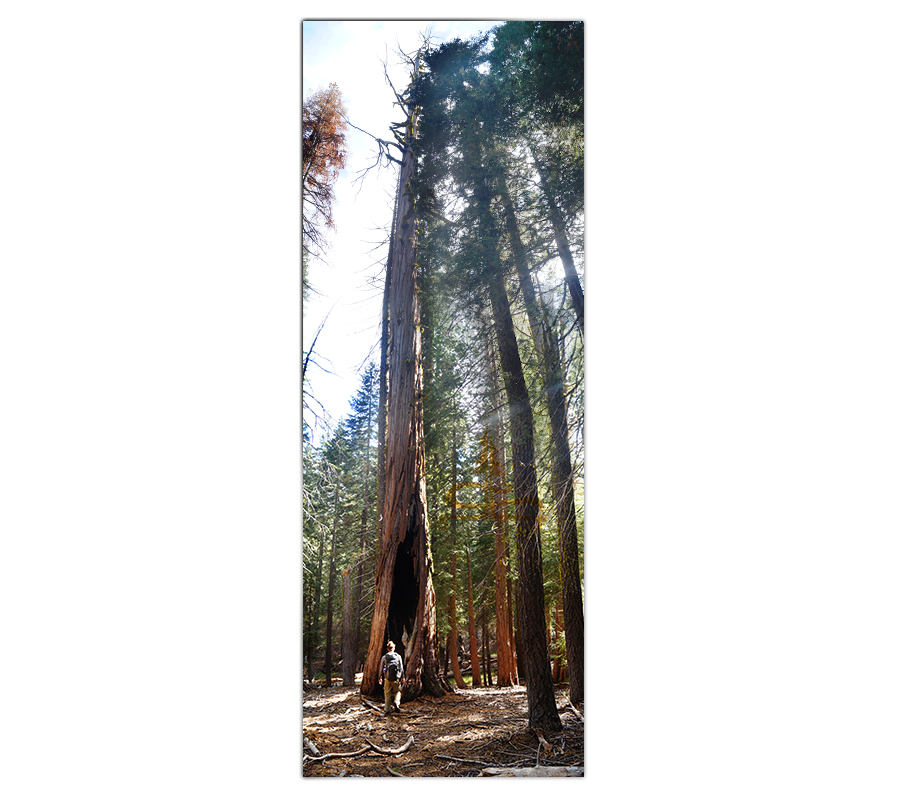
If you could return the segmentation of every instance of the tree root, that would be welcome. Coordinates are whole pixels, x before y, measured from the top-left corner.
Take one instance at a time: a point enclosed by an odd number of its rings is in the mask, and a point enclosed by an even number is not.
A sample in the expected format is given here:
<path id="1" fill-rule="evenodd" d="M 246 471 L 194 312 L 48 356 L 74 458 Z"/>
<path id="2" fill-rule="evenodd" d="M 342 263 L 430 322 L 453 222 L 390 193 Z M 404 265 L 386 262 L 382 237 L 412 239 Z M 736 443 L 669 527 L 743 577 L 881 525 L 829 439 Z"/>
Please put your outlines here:
<path id="1" fill-rule="evenodd" d="M 313 757 L 308 756 L 304 756 L 304 761 L 314 762 L 337 758 L 348 758 L 357 757 L 370 751 L 374 751 L 383 755 L 397 755 L 407 750 L 414 743 L 414 738 L 412 733 L 405 744 L 401 747 L 397 749 L 389 749 L 381 748 L 374 744 L 369 739 L 365 739 L 369 745 L 353 752 L 348 752 L 330 753 Z"/>
<path id="2" fill-rule="evenodd" d="M 384 749 L 377 746 L 368 739 L 364 739 L 368 743 L 370 748 L 380 754 L 385 755 L 397 755 L 407 750 L 414 743 L 414 738 L 411 733 L 406 743 L 401 747 L 397 749 Z"/>

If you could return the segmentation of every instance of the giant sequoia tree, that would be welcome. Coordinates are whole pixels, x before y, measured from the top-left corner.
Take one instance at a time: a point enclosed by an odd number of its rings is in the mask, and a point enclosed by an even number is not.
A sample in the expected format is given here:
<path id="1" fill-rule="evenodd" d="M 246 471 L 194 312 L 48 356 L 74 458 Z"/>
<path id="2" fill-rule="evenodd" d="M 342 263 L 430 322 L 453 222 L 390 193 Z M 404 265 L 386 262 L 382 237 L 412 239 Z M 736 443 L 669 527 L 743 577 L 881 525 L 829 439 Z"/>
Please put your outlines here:
<path id="1" fill-rule="evenodd" d="M 405 129 L 400 139 L 404 146 L 399 178 L 399 205 L 396 212 L 389 296 L 389 336 L 383 508 L 374 607 L 369 646 L 362 683 L 363 693 L 375 694 L 378 689 L 379 664 L 387 637 L 393 640 L 404 659 L 406 678 L 403 689 L 403 700 L 411 699 L 423 692 L 441 696 L 448 687 L 438 667 L 435 597 L 432 578 L 432 559 L 427 516 L 422 408 L 423 381 L 422 342 L 416 266 L 418 217 L 412 185 L 415 180 L 416 158 L 413 147 L 417 135 L 419 108 L 408 96 L 398 96 L 398 103 L 406 114 Z M 420 69 L 421 53 L 410 59 L 413 83 Z"/>

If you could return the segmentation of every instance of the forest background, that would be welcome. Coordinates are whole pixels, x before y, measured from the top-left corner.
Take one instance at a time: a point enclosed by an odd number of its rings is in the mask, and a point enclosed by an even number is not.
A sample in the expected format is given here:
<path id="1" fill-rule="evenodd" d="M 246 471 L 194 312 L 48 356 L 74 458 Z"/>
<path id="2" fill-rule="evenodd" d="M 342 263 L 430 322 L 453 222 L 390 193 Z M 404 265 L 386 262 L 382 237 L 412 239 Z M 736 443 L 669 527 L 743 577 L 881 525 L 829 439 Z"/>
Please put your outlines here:
<path id="1" fill-rule="evenodd" d="M 603 221 L 596 346 L 588 345 L 588 375 L 605 378 L 588 438 L 588 477 L 604 504 L 587 614 L 602 661 L 592 682 L 603 713 L 591 751 L 603 758 L 599 793 L 611 801 L 661 801 L 677 789 L 695 800 L 895 800 L 900 661 L 893 631 L 898 602 L 898 447 L 896 187 L 900 186 L 896 11 L 884 2 L 820 5 L 791 1 L 741 7 L 701 2 L 624 4 L 580 14 L 588 24 L 590 103 L 604 113 L 589 135 L 588 211 Z M 299 65 L 301 11 L 292 3 L 161 2 L 147 8 L 89 0 L 82 4 L 5 5 L 0 26 L 5 125 L 2 132 L 0 340 L 2 360 L 2 578 L 4 800 L 59 801 L 87 789 L 95 801 L 296 801 L 299 757 L 300 491 Z"/>
<path id="2" fill-rule="evenodd" d="M 457 685 L 515 684 L 529 672 L 528 699 L 538 700 L 537 668 L 545 668 L 548 706 L 552 682 L 569 682 L 572 701 L 584 702 L 583 550 L 584 506 L 583 212 L 584 208 L 584 23 L 420 24 L 403 46 L 395 24 L 304 22 L 304 41 L 313 43 L 303 62 L 314 76 L 343 61 L 343 53 L 385 50 L 372 61 L 383 68 L 381 93 L 343 72 L 341 131 L 377 128 L 365 116 L 403 118 L 392 90 L 408 92 L 411 49 L 421 51 L 421 130 L 414 144 L 418 165 L 406 192 L 416 194 L 421 353 L 404 357 L 423 366 L 424 467 L 435 598 L 436 644 L 426 650 L 426 690 L 443 694 L 434 670 L 453 671 Z M 354 198 L 357 219 L 370 219 L 370 235 L 363 241 L 359 227 L 343 229 L 335 210 L 332 240 L 343 247 L 338 262 L 306 232 L 308 299 L 317 298 L 319 282 L 331 280 L 342 292 L 365 279 L 372 299 L 368 337 L 358 325 L 343 334 L 337 325 L 304 340 L 304 678 L 331 681 L 338 667 L 345 686 L 374 658 L 368 625 L 377 619 L 376 560 L 391 536 L 378 526 L 390 520 L 391 496 L 381 497 L 403 474 L 381 458 L 382 424 L 378 364 L 385 360 L 383 389 L 402 382 L 402 359 L 377 356 L 382 333 L 381 293 L 390 270 L 387 240 L 396 189 L 396 166 L 384 158 L 381 205 Z M 306 360 L 315 364 L 343 360 L 352 347 L 371 362 L 355 371 L 357 389 L 348 413 L 337 419 L 348 404 L 323 406 Z M 504 338 L 493 280 L 508 287 L 519 332 Z M 502 240 L 505 273 L 520 277 L 503 281 L 496 259 L 477 250 L 495 238 L 491 215 L 516 246 Z M 472 183 L 493 182 L 497 212 L 464 202 Z M 314 152 L 315 93 L 305 96 L 304 160 Z M 355 157 L 356 177 L 378 182 L 375 142 L 369 134 L 368 161 Z M 505 402 L 516 381 L 503 379 L 522 359 L 524 400 Z M 539 518 L 537 561 L 524 552 L 529 516 Z M 413 311 L 390 310 L 392 351 Z M 522 448 L 534 457 L 533 492 L 519 473 Z M 356 325 L 362 315 L 337 301 L 329 313 Z M 425 640 L 403 640 L 398 624 L 390 630 L 401 654 Z M 394 424 L 403 453 L 408 455 L 407 426 Z M 405 653 L 412 686 L 420 671 Z M 394 599 L 406 588 L 416 583 L 394 580 Z M 491 171 L 476 167 L 491 148 Z M 391 619 L 402 620 L 400 603 L 391 603 Z M 349 194 L 352 183 L 346 179 L 333 192 Z M 525 497 L 536 501 L 531 514 L 520 503 Z M 530 636 L 525 623 L 541 623 Z M 364 693 L 375 682 L 362 679 Z M 554 710 L 547 727 L 559 723 Z M 374 650 L 384 650 L 380 633 Z"/>

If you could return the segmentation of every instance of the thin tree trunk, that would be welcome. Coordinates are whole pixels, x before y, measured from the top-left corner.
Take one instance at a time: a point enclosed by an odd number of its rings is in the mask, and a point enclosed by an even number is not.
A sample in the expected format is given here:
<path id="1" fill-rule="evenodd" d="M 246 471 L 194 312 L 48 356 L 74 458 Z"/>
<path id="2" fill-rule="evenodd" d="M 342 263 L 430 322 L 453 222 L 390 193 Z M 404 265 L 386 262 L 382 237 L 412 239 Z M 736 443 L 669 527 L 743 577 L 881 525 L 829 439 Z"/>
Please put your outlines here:
<path id="1" fill-rule="evenodd" d="M 442 667 L 444 676 L 448 676 L 450 665 L 450 653 L 451 637 L 450 630 L 448 630 L 448 634 L 446 646 L 446 649 L 441 652 L 440 663 Z"/>
<path id="2" fill-rule="evenodd" d="M 323 563 L 325 550 L 326 532 L 324 526 L 320 526 L 320 533 L 317 569 L 315 587 L 315 597 L 313 605 L 313 618 L 307 659 L 308 667 L 308 676 L 311 680 L 313 676 L 313 659 L 317 650 L 320 646 L 319 621 L 321 606 L 321 597 L 323 586 Z"/>
<path id="3" fill-rule="evenodd" d="M 457 525 L 457 474 L 458 454 L 456 440 L 456 432 L 454 428 L 453 439 L 450 502 L 451 580 L 451 591 L 449 603 L 450 635 L 448 646 L 454 679 L 458 687 L 464 689 L 468 687 L 463 678 L 460 670 L 458 652 L 456 648 L 458 644 L 457 605 L 457 568 L 456 547 Z"/>
<path id="4" fill-rule="evenodd" d="M 355 663 L 353 647 L 353 634 L 354 604 L 352 600 L 352 585 L 350 575 L 352 565 L 342 571 L 342 612 L 343 616 L 342 623 L 342 685 L 347 686 L 353 686 L 355 682 Z"/>
<path id="5" fill-rule="evenodd" d="M 489 687 L 493 685 L 491 669 L 490 648 L 490 635 L 488 627 L 488 620 L 487 607 L 483 606 L 481 610 L 482 657 L 483 666 L 485 670 L 486 685 Z"/>
<path id="6" fill-rule="evenodd" d="M 519 685 L 517 662 L 517 641 L 515 637 L 513 613 L 514 605 L 514 601 L 511 576 L 507 575 L 507 600 L 508 604 L 507 609 L 508 633 L 511 638 L 512 664 L 513 675 L 511 681 L 512 685 Z"/>
<path id="7" fill-rule="evenodd" d="M 506 501 L 505 456 L 502 439 L 502 415 L 499 397 L 496 359 L 488 346 L 489 357 L 490 389 L 491 405 L 494 413 L 490 418 L 485 434 L 482 460 L 485 466 L 486 501 L 495 539 L 495 594 L 497 621 L 497 686 L 512 686 L 515 673 L 512 645 L 512 637 L 508 630 L 506 587 L 507 572 L 506 519 Z"/>
<path id="8" fill-rule="evenodd" d="M 327 603 L 325 667 L 324 669 L 326 686 L 330 688 L 332 680 L 331 676 L 332 668 L 332 639 L 334 586 L 335 578 L 335 555 L 336 537 L 339 521 L 339 481 L 335 485 L 334 507 L 335 511 L 332 534 Z"/>
<path id="9" fill-rule="evenodd" d="M 561 571 L 567 657 L 570 676 L 570 699 L 578 702 L 584 701 L 584 623 L 574 486 L 569 439 L 567 403 L 565 392 L 565 375 L 555 331 L 547 322 L 543 306 L 539 303 L 521 239 L 512 201 L 505 180 L 501 179 L 499 189 L 516 269 L 534 343 L 541 362 L 544 391 L 548 406 L 553 449 L 552 476 Z"/>
<path id="10" fill-rule="evenodd" d="M 474 611 L 473 588 L 470 553 L 467 545 L 466 547 L 467 570 L 468 582 L 468 616 L 469 648 L 470 662 L 472 667 L 473 687 L 477 687 L 481 686 L 481 681 L 480 668 L 478 658 L 478 651 Z"/>
<path id="11" fill-rule="evenodd" d="M 560 680 L 561 666 L 560 656 L 561 650 L 561 631 L 560 612 L 558 602 L 554 608 L 554 627 L 555 641 L 551 641 L 551 645 L 553 652 L 553 656 L 552 673 L 554 684 L 559 684 Z"/>
<path id="12" fill-rule="evenodd" d="M 565 632 L 563 618 L 563 607 L 561 602 L 558 598 L 556 608 L 556 623 L 557 639 L 560 643 L 557 653 L 558 662 L 560 668 L 557 680 L 558 683 L 564 683 L 569 676 L 566 660 L 565 643 L 567 640 L 568 636 Z"/>
<path id="13" fill-rule="evenodd" d="M 352 667 L 354 671 L 354 679 L 359 656 L 363 594 L 363 579 L 367 533 L 369 501 L 370 453 L 372 422 L 372 413 L 370 409 L 371 395 L 367 395 L 367 415 L 364 488 L 360 536 L 360 551 L 358 563 L 356 593 L 354 604 L 354 631 L 352 643 Z"/>

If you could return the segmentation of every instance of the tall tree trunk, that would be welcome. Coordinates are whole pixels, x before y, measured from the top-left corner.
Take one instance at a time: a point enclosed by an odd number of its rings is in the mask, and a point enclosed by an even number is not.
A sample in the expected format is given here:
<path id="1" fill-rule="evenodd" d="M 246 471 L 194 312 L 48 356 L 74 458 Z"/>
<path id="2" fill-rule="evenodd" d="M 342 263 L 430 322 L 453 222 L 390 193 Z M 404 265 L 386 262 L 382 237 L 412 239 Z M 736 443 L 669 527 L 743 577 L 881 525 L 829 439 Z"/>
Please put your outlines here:
<path id="1" fill-rule="evenodd" d="M 384 507 L 372 624 L 361 691 L 372 696 L 378 692 L 378 671 L 386 637 L 392 639 L 404 660 L 406 678 L 402 691 L 402 701 L 408 701 L 424 693 L 441 697 L 449 687 L 441 675 L 437 659 L 436 611 L 427 515 L 422 410 L 422 345 L 416 275 L 417 217 L 410 187 L 415 174 L 415 157 L 410 146 L 416 135 L 417 110 L 409 111 L 406 146 L 400 171 L 401 203 L 397 215 L 396 242 L 389 303 L 390 317 L 389 382 L 385 446 Z M 418 73 L 418 55 L 413 72 Z"/>
<path id="2" fill-rule="evenodd" d="M 491 668 L 491 660 L 490 637 L 488 614 L 487 606 L 482 608 L 482 639 L 484 666 L 486 671 L 487 687 L 493 686 Z"/>
<path id="3" fill-rule="evenodd" d="M 317 650 L 320 646 L 319 622 L 323 584 L 323 563 L 325 550 L 326 532 L 325 527 L 320 525 L 320 533 L 317 568 L 315 586 L 315 596 L 313 604 L 313 615 L 310 639 L 308 648 L 307 665 L 307 674 L 311 681 L 313 674 L 313 659 Z"/>
<path id="4" fill-rule="evenodd" d="M 486 497 L 495 538 L 495 594 L 497 621 L 497 686 L 512 686 L 515 673 L 511 633 L 508 628 L 508 603 L 506 595 L 507 568 L 506 521 L 506 500 L 507 494 L 505 472 L 506 461 L 502 438 L 502 416 L 499 394 L 496 361 L 493 354 L 489 349 L 490 389 L 491 405 L 494 413 L 490 418 L 485 434 L 483 457 L 485 468 Z"/>
<path id="5" fill-rule="evenodd" d="M 352 667 L 355 672 L 358 663 L 362 614 L 363 577 L 366 545 L 369 503 L 370 452 L 372 421 L 372 410 L 367 410 L 365 469 L 363 504 L 361 519 L 360 550 L 357 572 L 356 596 L 354 603 L 354 630 L 352 644 Z M 371 400 L 371 395 L 366 399 Z"/>
<path id="6" fill-rule="evenodd" d="M 507 600 L 508 604 L 507 609 L 508 633 L 511 638 L 512 664 L 513 673 L 511 685 L 519 685 L 517 662 L 518 651 L 515 637 L 513 612 L 514 606 L 513 586 L 511 576 L 507 575 Z"/>
<path id="7" fill-rule="evenodd" d="M 499 190 L 518 278 L 535 347 L 541 361 L 543 385 L 549 413 L 553 454 L 552 465 L 552 483 L 556 513 L 557 533 L 561 569 L 567 657 L 570 679 L 570 699 L 580 702 L 584 700 L 584 623 L 574 486 L 569 440 L 568 417 L 565 389 L 565 374 L 555 331 L 548 323 L 543 305 L 539 303 L 519 231 L 512 200 L 505 181 L 501 177 Z"/>
<path id="8" fill-rule="evenodd" d="M 467 570 L 468 584 L 468 618 L 469 648 L 470 662 L 472 667 L 473 687 L 477 687 L 481 686 L 481 681 L 480 668 L 478 658 L 478 651 L 474 611 L 473 588 L 470 553 L 467 545 L 466 547 Z"/>
<path id="9" fill-rule="evenodd" d="M 498 253 L 489 244 L 497 242 L 498 227 L 490 210 L 491 194 L 483 175 L 475 190 L 485 245 L 485 258 L 490 264 L 487 274 L 487 282 L 508 401 L 513 471 L 513 487 L 516 517 L 516 536 L 519 577 L 522 593 L 522 630 L 523 652 L 519 659 L 526 671 L 530 727 L 554 731 L 562 729 L 556 704 L 550 666 L 549 648 L 547 643 L 539 517 L 539 501 L 534 453 L 534 430 L 532 408 L 523 371 L 508 298 Z"/>
<path id="10" fill-rule="evenodd" d="M 333 605 L 335 574 L 335 555 L 336 537 L 339 521 L 339 481 L 335 485 L 334 507 L 335 511 L 332 534 L 327 603 L 325 666 L 324 670 L 326 687 L 330 687 L 332 680 L 331 676 L 332 668 L 332 637 L 333 615 Z"/>
<path id="11" fill-rule="evenodd" d="M 341 658 L 342 672 L 342 685 L 347 686 L 353 686 L 355 682 L 355 663 L 353 647 L 353 629 L 354 603 L 352 599 L 352 587 L 350 575 L 352 565 L 342 571 L 342 654 Z"/>
<path id="12" fill-rule="evenodd" d="M 459 688 L 467 688 L 460 669 L 457 647 L 458 643 L 457 606 L 457 568 L 456 545 L 457 519 L 457 472 L 458 454 L 456 440 L 456 432 L 454 428 L 453 439 L 450 504 L 451 576 L 451 591 L 449 603 L 450 635 L 448 643 L 448 651 L 452 667 L 454 679 Z"/>

